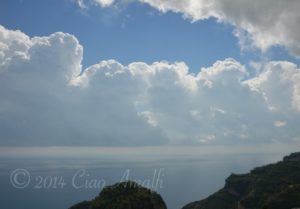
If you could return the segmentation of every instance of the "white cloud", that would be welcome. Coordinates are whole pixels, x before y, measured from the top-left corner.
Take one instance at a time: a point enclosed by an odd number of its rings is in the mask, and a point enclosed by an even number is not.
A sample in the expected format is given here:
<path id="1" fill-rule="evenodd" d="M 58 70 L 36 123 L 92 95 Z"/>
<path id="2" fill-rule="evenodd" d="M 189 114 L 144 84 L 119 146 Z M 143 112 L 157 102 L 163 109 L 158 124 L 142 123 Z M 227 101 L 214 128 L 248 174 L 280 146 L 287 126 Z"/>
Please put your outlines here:
<path id="1" fill-rule="evenodd" d="M 249 47 L 249 44 L 262 50 L 265 51 L 272 46 L 281 45 L 286 47 L 293 54 L 300 57 L 300 29 L 299 25 L 300 19 L 300 1 L 294 0 L 214 0 L 210 1 L 200 0 L 188 0 L 184 1 L 180 0 L 139 0 L 142 2 L 147 3 L 163 12 L 171 11 L 183 14 L 185 17 L 195 21 L 206 19 L 212 17 L 216 18 L 218 21 L 233 24 L 236 28 L 236 35 L 240 40 L 242 47 Z"/>
<path id="2" fill-rule="evenodd" d="M 274 126 L 279 128 L 282 127 L 286 126 L 287 122 L 285 121 L 275 120 L 277 121 L 273 121 Z"/>
<path id="3" fill-rule="evenodd" d="M 155 118 L 152 112 L 148 111 L 144 111 L 142 112 L 138 112 L 138 114 L 142 117 L 151 125 L 155 127 L 158 126 L 158 123 Z"/>
<path id="4" fill-rule="evenodd" d="M 100 6 L 105 7 L 111 6 L 114 2 L 114 0 L 94 0 L 96 4 L 97 2 Z"/>
<path id="5" fill-rule="evenodd" d="M 112 6 L 114 4 L 114 0 L 75 0 L 75 1 L 80 8 L 83 9 L 87 9 L 90 7 L 88 6 L 94 5 L 99 6 L 104 8 L 107 7 Z"/>
<path id="6" fill-rule="evenodd" d="M 264 99 L 268 104 L 270 110 L 285 111 L 300 111 L 300 105 L 299 101 L 300 93 L 299 91 L 300 87 L 299 82 L 300 76 L 300 72 L 296 65 L 292 63 L 288 62 L 270 62 L 264 67 L 264 71 L 256 77 L 248 81 L 248 83 L 252 89 L 257 91 L 264 95 Z"/>
<path id="7" fill-rule="evenodd" d="M 262 70 L 256 77 L 249 79 L 245 67 L 233 59 L 218 60 L 212 67 L 204 68 L 196 75 L 191 74 L 185 64 L 180 62 L 175 63 L 157 62 L 150 64 L 135 62 L 125 66 L 114 60 L 102 61 L 87 68 L 80 75 L 83 49 L 74 36 L 60 32 L 44 37 L 31 38 L 19 31 L 10 31 L 0 26 L 0 130 L 1 136 L 0 144 L 5 145 L 147 145 L 170 144 L 231 144 L 283 142 L 287 143 L 299 138 L 300 132 L 297 126 L 300 122 L 300 82 L 299 69 L 295 64 L 287 62 L 272 62 L 260 65 Z"/>

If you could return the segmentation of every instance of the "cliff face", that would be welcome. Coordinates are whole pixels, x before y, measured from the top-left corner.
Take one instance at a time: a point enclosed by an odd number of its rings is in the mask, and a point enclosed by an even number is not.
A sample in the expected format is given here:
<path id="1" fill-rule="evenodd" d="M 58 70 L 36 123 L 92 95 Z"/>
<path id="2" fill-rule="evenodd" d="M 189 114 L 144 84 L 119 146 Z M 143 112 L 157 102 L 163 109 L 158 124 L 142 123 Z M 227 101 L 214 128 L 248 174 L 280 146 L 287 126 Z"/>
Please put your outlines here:
<path id="1" fill-rule="evenodd" d="M 285 157 L 284 160 L 277 163 L 253 169 L 250 173 L 241 175 L 233 174 L 227 178 L 224 188 L 223 188 L 207 198 L 203 200 L 191 203 L 183 207 L 183 209 L 285 209 L 300 208 L 300 153 L 294 153 L 289 156 Z"/>
<path id="2" fill-rule="evenodd" d="M 90 201 L 84 201 L 73 206 L 68 209 L 166 209 L 166 205 L 160 195 L 150 190 L 140 186 L 134 182 L 128 181 L 129 182 L 124 182 L 116 184 L 112 186 L 105 187 L 98 196 L 94 199 Z"/>

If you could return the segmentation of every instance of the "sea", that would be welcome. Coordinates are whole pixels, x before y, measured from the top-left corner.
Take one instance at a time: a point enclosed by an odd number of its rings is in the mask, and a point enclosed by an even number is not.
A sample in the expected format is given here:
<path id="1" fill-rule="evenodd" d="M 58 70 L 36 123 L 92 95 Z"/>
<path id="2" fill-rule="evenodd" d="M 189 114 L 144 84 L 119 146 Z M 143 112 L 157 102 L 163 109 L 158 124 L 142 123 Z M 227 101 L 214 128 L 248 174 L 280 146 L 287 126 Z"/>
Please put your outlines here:
<path id="1" fill-rule="evenodd" d="M 246 173 L 254 168 L 281 160 L 284 155 L 289 154 L 286 150 L 264 151 L 249 150 L 236 152 L 229 149 L 225 151 L 210 149 L 195 150 L 187 148 L 182 152 L 180 147 L 174 150 L 170 148 L 162 148 L 158 151 L 150 147 L 145 149 L 139 148 L 115 148 L 59 148 L 55 147 L 45 148 L 34 147 L 25 149 L 1 148 L 0 161 L 0 180 L 1 208 L 6 209 L 67 209 L 74 204 L 84 200 L 91 200 L 100 193 L 103 187 L 127 180 L 132 180 L 160 194 L 163 198 L 169 209 L 179 209 L 188 203 L 203 199 L 223 187 L 226 179 L 232 173 L 239 174 Z"/>

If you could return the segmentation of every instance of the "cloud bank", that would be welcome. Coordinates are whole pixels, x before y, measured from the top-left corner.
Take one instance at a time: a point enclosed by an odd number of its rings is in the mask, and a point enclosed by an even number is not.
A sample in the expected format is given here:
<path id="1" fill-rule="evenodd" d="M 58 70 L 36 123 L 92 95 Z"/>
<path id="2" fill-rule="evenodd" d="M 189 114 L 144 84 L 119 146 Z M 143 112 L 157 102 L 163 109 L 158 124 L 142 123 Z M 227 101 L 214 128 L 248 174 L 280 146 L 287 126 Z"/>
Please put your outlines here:
<path id="1" fill-rule="evenodd" d="M 247 69 L 237 61 L 230 58 L 218 61 L 209 68 L 204 68 L 196 75 L 190 73 L 187 65 L 182 62 L 171 63 L 163 62 L 147 63 L 135 62 L 125 66 L 115 60 L 104 60 L 85 69 L 81 66 L 83 48 L 75 37 L 69 34 L 58 32 L 45 37 L 30 37 L 19 31 L 12 31 L 0 26 L 0 123 L 0 145 L 109 145 L 126 146 L 175 144 L 231 144 L 283 143 L 300 142 L 300 131 L 297 126 L 300 122 L 300 71 L 295 64 L 288 62 L 270 62 L 262 64 L 256 76 L 249 78 Z"/>

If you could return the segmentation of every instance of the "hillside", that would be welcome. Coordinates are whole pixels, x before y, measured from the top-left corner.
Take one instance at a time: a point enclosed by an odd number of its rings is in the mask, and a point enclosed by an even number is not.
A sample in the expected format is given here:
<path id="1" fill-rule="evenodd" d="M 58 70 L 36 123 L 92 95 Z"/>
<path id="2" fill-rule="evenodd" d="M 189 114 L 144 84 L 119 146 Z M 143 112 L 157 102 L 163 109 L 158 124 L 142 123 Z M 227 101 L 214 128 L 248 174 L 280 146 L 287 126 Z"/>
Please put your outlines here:
<path id="1" fill-rule="evenodd" d="M 193 202 L 183 207 L 182 209 L 285 209 L 300 208 L 300 152 L 284 157 L 283 161 L 253 169 L 250 173 L 238 175 L 236 174 L 231 174 L 227 179 L 224 187 L 204 200 Z"/>
<path id="2" fill-rule="evenodd" d="M 166 205 L 160 195 L 133 182 L 128 181 L 126 182 L 118 183 L 114 185 L 105 187 L 97 197 L 90 201 L 84 201 L 73 206 L 68 209 L 166 209 Z"/>

